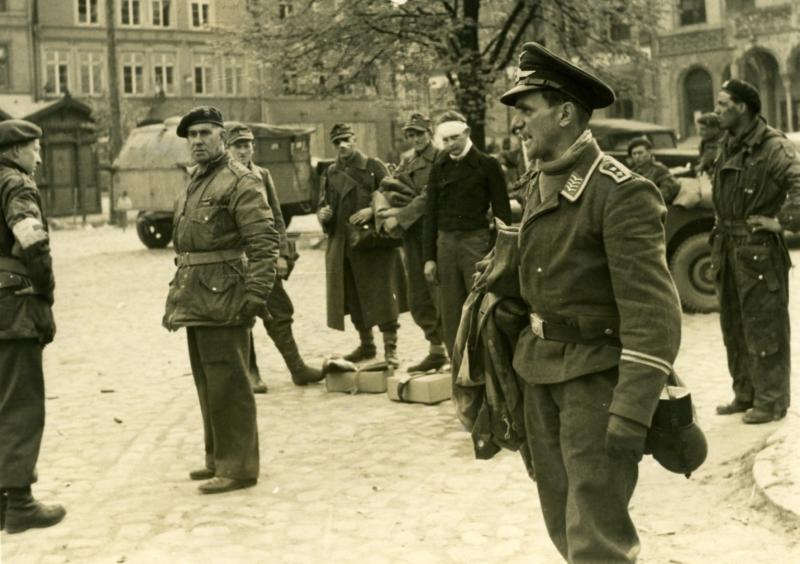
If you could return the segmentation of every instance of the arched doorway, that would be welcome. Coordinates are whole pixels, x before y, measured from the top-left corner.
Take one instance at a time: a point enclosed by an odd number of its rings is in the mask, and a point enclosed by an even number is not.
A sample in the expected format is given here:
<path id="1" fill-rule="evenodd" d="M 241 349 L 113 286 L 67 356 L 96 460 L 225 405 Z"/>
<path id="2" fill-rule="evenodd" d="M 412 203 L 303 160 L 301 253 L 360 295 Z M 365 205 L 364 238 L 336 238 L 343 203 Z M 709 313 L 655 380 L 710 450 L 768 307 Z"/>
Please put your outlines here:
<path id="1" fill-rule="evenodd" d="M 683 109 L 682 132 L 684 136 L 690 136 L 695 133 L 695 129 L 694 125 L 698 116 L 703 113 L 714 110 L 714 97 L 712 77 L 709 72 L 702 68 L 697 67 L 690 70 L 685 74 L 683 82 Z"/>
<path id="2" fill-rule="evenodd" d="M 774 56 L 765 50 L 754 49 L 746 53 L 741 62 L 742 78 L 757 87 L 761 95 L 762 109 L 762 114 L 770 125 L 783 129 L 787 128 L 786 118 L 785 96 L 777 62 Z"/>

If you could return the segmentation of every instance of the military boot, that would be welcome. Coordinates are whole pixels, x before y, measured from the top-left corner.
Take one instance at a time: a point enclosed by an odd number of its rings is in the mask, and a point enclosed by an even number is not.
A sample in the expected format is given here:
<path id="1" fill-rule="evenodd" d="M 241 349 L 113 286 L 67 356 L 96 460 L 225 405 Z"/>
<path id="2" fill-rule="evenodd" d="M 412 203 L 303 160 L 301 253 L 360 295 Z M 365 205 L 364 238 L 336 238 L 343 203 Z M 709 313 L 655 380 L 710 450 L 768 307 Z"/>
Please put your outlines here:
<path id="1" fill-rule="evenodd" d="M 0 489 L 0 531 L 4 530 L 5 524 L 5 516 L 7 501 L 5 490 Z"/>
<path id="2" fill-rule="evenodd" d="M 382 333 L 384 345 L 385 361 L 390 368 L 395 368 L 399 367 L 399 362 L 397 354 L 397 331 L 386 331 Z"/>
<path id="3" fill-rule="evenodd" d="M 723 404 L 716 407 L 716 413 L 719 415 L 729 415 L 737 413 L 743 413 L 752 407 L 752 402 L 745 402 L 735 399 L 728 404 Z"/>
<path id="4" fill-rule="evenodd" d="M 431 370 L 438 370 L 447 364 L 448 361 L 444 346 L 431 344 L 428 355 L 418 363 L 408 367 L 407 371 L 410 373 L 415 372 L 427 372 Z"/>
<path id="5" fill-rule="evenodd" d="M 264 394 L 268 393 L 268 386 L 262 379 L 258 372 L 254 373 L 251 369 L 248 373 L 248 378 L 253 394 Z"/>
<path id="6" fill-rule="evenodd" d="M 10 534 L 19 533 L 31 528 L 43 528 L 58 524 L 64 517 L 67 511 L 60 505 L 45 505 L 35 500 L 32 495 L 30 486 L 23 488 L 7 488 L 6 493 L 6 507 L 4 524 L 6 532 Z"/>
<path id="7" fill-rule="evenodd" d="M 348 354 L 343 357 L 346 360 L 355 363 L 375 358 L 377 353 L 371 329 L 364 331 L 359 331 L 359 335 L 361 341 L 358 347 Z"/>
<path id="8" fill-rule="evenodd" d="M 296 342 L 290 329 L 279 335 L 274 335 L 273 340 L 284 360 L 290 372 L 293 383 L 298 386 L 303 386 L 308 384 L 320 382 L 324 377 L 321 370 L 307 366 L 300 355 Z"/>
<path id="9" fill-rule="evenodd" d="M 786 409 L 776 412 L 761 408 L 755 408 L 748 409 L 742 418 L 743 422 L 747 424 L 761 424 L 779 420 L 786 416 Z"/>

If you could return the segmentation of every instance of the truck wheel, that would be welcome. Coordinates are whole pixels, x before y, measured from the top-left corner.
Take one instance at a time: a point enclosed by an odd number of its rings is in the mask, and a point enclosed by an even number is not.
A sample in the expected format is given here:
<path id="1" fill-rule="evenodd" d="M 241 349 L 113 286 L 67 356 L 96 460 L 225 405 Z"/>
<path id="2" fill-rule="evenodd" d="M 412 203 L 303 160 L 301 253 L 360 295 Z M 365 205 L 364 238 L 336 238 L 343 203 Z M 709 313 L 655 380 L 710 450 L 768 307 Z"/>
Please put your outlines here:
<path id="1" fill-rule="evenodd" d="M 157 248 L 164 248 L 170 243 L 172 225 L 171 221 L 150 218 L 146 216 L 139 216 L 137 219 L 137 233 L 140 239 L 145 246 L 152 249 Z"/>
<path id="2" fill-rule="evenodd" d="M 703 313 L 718 311 L 719 307 L 712 273 L 710 248 L 707 241 L 708 233 L 699 233 L 689 237 L 679 245 L 673 254 L 670 263 L 670 269 L 684 307 L 688 311 Z"/>

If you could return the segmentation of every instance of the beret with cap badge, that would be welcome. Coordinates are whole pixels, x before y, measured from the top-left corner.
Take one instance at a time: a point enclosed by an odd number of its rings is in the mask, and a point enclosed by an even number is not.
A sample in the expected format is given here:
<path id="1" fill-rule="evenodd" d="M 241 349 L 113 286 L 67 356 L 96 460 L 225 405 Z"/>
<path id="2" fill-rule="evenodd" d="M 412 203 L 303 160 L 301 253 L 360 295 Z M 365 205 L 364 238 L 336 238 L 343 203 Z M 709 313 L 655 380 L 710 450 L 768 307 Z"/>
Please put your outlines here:
<path id="1" fill-rule="evenodd" d="M 529 42 L 524 44 L 520 55 L 515 86 L 501 96 L 500 101 L 505 105 L 514 107 L 520 94 L 546 89 L 551 89 L 559 91 L 574 99 L 589 111 L 610 106 L 615 100 L 615 94 L 612 88 L 598 78 L 535 42 Z"/>
<path id="2" fill-rule="evenodd" d="M 210 123 L 224 128 L 224 121 L 221 111 L 212 106 L 200 106 L 192 109 L 186 114 L 182 118 L 179 123 L 177 129 L 177 135 L 185 139 L 188 135 L 188 128 L 193 125 L 200 123 Z"/>
<path id="3" fill-rule="evenodd" d="M 0 122 L 0 147 L 5 147 L 21 143 L 25 143 L 42 137 L 42 130 L 35 124 L 25 120 L 15 119 Z"/>

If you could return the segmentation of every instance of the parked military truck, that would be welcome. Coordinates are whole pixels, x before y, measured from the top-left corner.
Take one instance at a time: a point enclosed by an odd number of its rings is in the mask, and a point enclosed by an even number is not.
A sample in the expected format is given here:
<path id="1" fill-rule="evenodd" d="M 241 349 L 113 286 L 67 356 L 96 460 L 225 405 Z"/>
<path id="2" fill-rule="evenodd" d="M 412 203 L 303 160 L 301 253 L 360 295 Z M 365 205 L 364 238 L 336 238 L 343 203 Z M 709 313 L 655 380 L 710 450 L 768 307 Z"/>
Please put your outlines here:
<path id="1" fill-rule="evenodd" d="M 137 235 L 148 248 L 164 248 L 171 240 L 174 201 L 187 184 L 189 168 L 192 163 L 186 140 L 177 136 L 176 130 L 180 117 L 172 117 L 164 121 L 135 128 L 128 137 L 112 167 L 114 198 L 126 191 L 139 213 L 137 220 Z M 309 142 L 313 128 L 302 129 L 258 123 L 248 123 L 255 137 L 254 163 L 269 169 L 275 181 L 283 215 L 288 225 L 294 215 L 301 215 L 313 212 L 316 205 L 316 175 L 312 169 Z"/>

